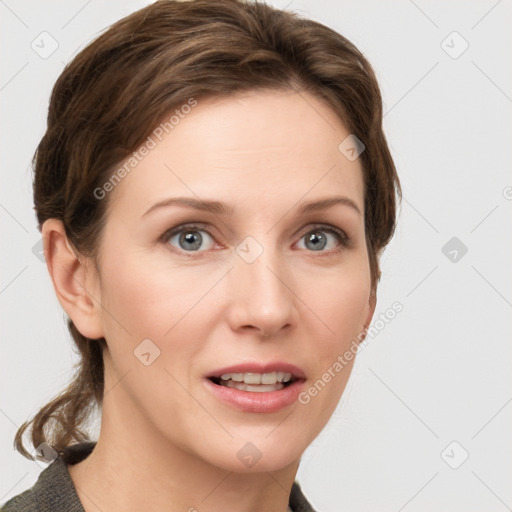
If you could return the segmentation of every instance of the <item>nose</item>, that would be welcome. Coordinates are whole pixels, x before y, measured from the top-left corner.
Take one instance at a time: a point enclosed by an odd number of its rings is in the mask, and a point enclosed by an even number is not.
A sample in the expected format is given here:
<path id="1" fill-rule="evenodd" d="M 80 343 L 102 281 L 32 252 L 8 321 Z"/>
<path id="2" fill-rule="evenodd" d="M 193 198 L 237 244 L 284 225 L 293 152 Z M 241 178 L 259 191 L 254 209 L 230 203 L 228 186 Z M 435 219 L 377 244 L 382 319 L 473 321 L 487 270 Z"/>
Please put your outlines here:
<path id="1" fill-rule="evenodd" d="M 293 280 L 292 275 L 286 267 L 286 263 L 283 258 L 266 247 L 260 256 L 250 263 L 242 258 L 236 255 L 234 267 L 229 274 L 229 294 L 230 298 L 229 311 L 229 321 L 232 329 L 237 332 L 254 331 L 261 337 L 267 338 L 278 335 L 281 331 L 290 330 L 295 324 L 298 313 L 296 309 L 297 298 L 293 292 Z"/>

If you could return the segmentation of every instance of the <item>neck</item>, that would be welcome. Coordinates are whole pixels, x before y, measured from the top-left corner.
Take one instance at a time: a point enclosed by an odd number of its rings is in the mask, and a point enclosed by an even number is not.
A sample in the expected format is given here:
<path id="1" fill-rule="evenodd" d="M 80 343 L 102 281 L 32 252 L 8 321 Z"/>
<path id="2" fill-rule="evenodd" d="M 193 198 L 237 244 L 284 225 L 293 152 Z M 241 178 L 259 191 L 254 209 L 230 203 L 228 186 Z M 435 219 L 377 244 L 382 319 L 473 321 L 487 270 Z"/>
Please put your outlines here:
<path id="1" fill-rule="evenodd" d="M 121 416 L 119 393 L 114 401 L 111 392 L 103 401 L 101 430 L 96 446 L 86 459 L 68 468 L 79 497 L 86 512 L 96 512 L 100 510 L 133 512 L 145 509 L 154 511 L 211 512 L 222 510 L 236 510 L 240 512 L 255 512 L 260 511 L 287 512 L 289 496 L 298 468 L 300 459 L 276 471 L 255 471 L 251 469 L 241 472 L 219 467 L 199 456 L 186 446 L 179 446 L 152 429 L 135 407 L 126 414 L 126 405 Z M 126 417 L 130 418 L 130 424 L 126 425 Z"/>

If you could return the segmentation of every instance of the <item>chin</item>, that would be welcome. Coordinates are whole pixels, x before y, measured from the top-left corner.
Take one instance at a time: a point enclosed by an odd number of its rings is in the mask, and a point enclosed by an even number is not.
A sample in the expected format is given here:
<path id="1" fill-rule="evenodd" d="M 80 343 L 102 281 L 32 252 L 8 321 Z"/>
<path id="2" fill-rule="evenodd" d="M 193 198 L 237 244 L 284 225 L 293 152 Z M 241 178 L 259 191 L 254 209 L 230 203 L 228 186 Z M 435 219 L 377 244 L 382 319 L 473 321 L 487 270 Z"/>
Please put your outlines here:
<path id="1" fill-rule="evenodd" d="M 219 452 L 212 454 L 212 458 L 209 462 L 220 468 L 230 472 L 243 473 L 273 472 L 281 470 L 289 466 L 298 465 L 303 452 L 308 446 L 302 446 L 298 447 L 296 442 L 288 436 L 288 445 L 283 445 L 283 442 L 278 435 L 272 440 L 273 433 L 266 440 L 267 432 L 258 439 L 250 440 L 233 439 L 231 443 L 223 449 L 219 447 Z"/>

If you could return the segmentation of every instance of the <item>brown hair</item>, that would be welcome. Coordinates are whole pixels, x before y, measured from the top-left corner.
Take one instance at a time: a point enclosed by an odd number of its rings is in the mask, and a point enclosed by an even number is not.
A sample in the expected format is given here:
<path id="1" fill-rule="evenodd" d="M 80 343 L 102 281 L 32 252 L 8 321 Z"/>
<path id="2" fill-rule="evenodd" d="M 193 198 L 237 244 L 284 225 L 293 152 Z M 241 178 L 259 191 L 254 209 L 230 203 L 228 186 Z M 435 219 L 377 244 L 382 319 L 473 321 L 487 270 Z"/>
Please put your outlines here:
<path id="1" fill-rule="evenodd" d="M 95 260 L 106 218 L 107 199 L 99 199 L 94 192 L 106 182 L 113 171 L 139 147 L 166 114 L 191 100 L 261 89 L 307 91 L 324 100 L 337 114 L 348 130 L 363 142 L 366 148 L 360 156 L 363 168 L 365 188 L 365 227 L 373 293 L 380 277 L 379 256 L 393 235 L 396 219 L 396 196 L 401 197 L 400 185 L 382 128 L 382 100 L 373 68 L 353 44 L 335 31 L 319 23 L 262 3 L 238 0 L 202 0 L 186 1 L 160 0 L 118 21 L 77 55 L 64 69 L 52 91 L 46 131 L 33 157 L 35 209 L 40 231 L 45 219 L 54 218 L 62 220 L 68 238 L 78 252 Z M 32 422 L 31 440 L 34 448 L 47 441 L 60 455 L 71 443 L 90 440 L 82 428 L 94 406 L 102 405 L 104 381 L 103 352 L 106 339 L 92 340 L 84 337 L 68 317 L 67 324 L 82 358 L 68 387 L 19 428 L 14 441 L 15 448 L 27 458 L 34 459 L 23 446 L 22 435 Z"/>

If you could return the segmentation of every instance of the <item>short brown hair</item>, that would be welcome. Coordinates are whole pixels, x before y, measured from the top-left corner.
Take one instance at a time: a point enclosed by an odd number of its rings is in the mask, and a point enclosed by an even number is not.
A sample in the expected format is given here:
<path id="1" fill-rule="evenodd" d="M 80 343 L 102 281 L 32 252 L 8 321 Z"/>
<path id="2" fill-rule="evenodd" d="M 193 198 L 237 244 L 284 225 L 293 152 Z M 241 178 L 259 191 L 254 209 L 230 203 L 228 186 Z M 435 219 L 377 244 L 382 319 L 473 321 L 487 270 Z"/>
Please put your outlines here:
<path id="1" fill-rule="evenodd" d="M 94 259 L 101 241 L 108 201 L 98 199 L 94 190 L 104 184 L 113 171 L 139 147 L 166 114 L 193 98 L 199 99 L 261 89 L 306 91 L 325 101 L 337 114 L 348 131 L 364 143 L 366 149 L 360 156 L 364 174 L 365 196 L 364 200 L 365 228 L 373 293 L 380 277 L 379 256 L 393 235 L 396 221 L 396 198 L 401 196 L 400 185 L 382 127 L 382 102 L 379 87 L 371 65 L 353 44 L 337 32 L 319 23 L 256 1 L 228 0 L 159 0 L 117 22 L 77 55 L 64 69 L 52 91 L 46 131 L 34 155 L 34 204 L 40 231 L 44 221 L 50 218 L 62 219 L 68 239 L 79 252 Z M 89 440 L 82 428 L 94 406 L 102 403 L 104 383 L 103 351 L 106 339 L 92 340 L 84 337 L 68 318 L 68 326 L 82 357 L 68 387 L 19 428 L 14 441 L 16 449 L 27 458 L 33 458 L 23 446 L 22 435 L 32 422 L 31 440 L 34 448 L 47 441 L 59 454 L 73 442 Z"/>

